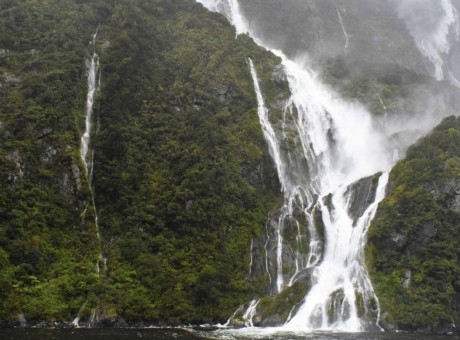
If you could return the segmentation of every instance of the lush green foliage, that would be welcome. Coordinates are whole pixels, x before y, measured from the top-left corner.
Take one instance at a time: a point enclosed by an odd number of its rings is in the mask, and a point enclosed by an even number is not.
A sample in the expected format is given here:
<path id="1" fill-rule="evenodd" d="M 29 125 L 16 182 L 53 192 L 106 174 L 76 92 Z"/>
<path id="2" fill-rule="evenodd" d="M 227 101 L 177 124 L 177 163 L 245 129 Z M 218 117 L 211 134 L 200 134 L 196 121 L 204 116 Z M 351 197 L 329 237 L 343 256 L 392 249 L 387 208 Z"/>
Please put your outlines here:
<path id="1" fill-rule="evenodd" d="M 260 242 L 268 211 L 279 203 L 279 186 L 257 118 L 257 104 L 246 58 L 251 57 L 256 65 L 265 98 L 276 118 L 287 93 L 286 83 L 272 79 L 279 60 L 255 45 L 246 35 L 237 37 L 225 18 L 209 13 L 191 0 L 0 0 L 0 323 L 12 323 L 23 313 L 28 321 L 70 321 L 79 314 L 87 322 L 94 311 L 98 320 L 178 324 L 224 321 L 242 303 L 265 294 L 264 273 L 254 273 L 248 278 L 250 241 Z M 460 143 L 459 121 L 452 118 L 445 121 L 434 133 L 409 150 L 407 158 L 396 166 L 391 175 L 391 188 L 369 233 L 368 262 L 387 322 L 409 330 L 428 325 L 434 328 L 454 321 L 459 325 L 459 203 Z M 362 63 L 346 64 L 340 58 L 327 61 L 323 78 L 346 97 L 359 99 L 378 115 L 418 112 L 424 102 L 409 99 L 415 85 L 421 94 L 436 90 L 444 93 L 445 85 L 432 82 L 409 71 L 385 66 L 378 70 Z M 94 183 L 88 183 L 79 153 L 87 88 L 86 63 L 93 52 L 88 43 L 97 28 L 99 33 L 95 47 L 101 62 L 101 87 L 97 95 L 92 146 L 94 150 Z M 260 303 L 259 324 L 283 322 L 289 311 L 285 308 L 300 301 L 308 284 L 299 283 L 275 297 L 264 297 Z M 98 240 L 90 184 L 94 190 L 101 236 Z M 103 268 L 99 254 L 107 258 L 107 265 Z M 95 270 L 98 262 L 102 265 L 100 274 Z"/>
<path id="2" fill-rule="evenodd" d="M 204 11 L 189 0 L 137 3 L 118 3 L 109 22 L 102 29 L 101 45 L 107 39 L 111 45 L 101 55 L 103 82 L 100 101 L 100 129 L 95 142 L 95 190 L 103 237 L 107 240 L 108 274 L 107 300 L 117 306 L 119 315 L 129 320 L 165 321 L 169 323 L 225 320 L 240 303 L 252 296 L 254 288 L 245 281 L 249 260 L 249 244 L 259 232 L 279 190 L 258 122 L 252 81 L 246 60 L 250 55 L 260 67 L 261 78 L 270 78 L 277 61 L 244 36 L 235 39 L 235 33 L 224 20 Z"/>
<path id="3" fill-rule="evenodd" d="M 0 160 L 0 320 L 7 321 L 16 320 L 17 314 L 24 313 L 29 320 L 69 319 L 74 317 L 97 281 L 95 267 L 98 251 L 94 222 L 94 212 L 82 213 L 88 205 L 89 195 L 79 156 L 79 137 L 86 92 L 85 62 L 88 38 L 100 18 L 82 2 L 57 1 L 0 1 Z"/>
<path id="4" fill-rule="evenodd" d="M 458 200 L 460 188 L 460 118 L 449 117 L 430 134 L 409 149 L 406 158 L 398 163 L 390 174 L 390 184 L 387 197 L 380 205 L 378 215 L 369 230 L 367 252 L 367 260 L 376 291 L 380 299 L 385 321 L 401 329 L 414 330 L 430 329 L 437 332 L 444 327 L 459 322 L 460 270 L 460 205 Z"/>
<path id="5" fill-rule="evenodd" d="M 0 178 L 0 320 L 12 321 L 22 312 L 28 321 L 51 320 L 69 321 L 81 310 L 82 319 L 87 320 L 96 307 L 99 319 L 120 317 L 128 321 L 180 323 L 224 320 L 239 304 L 251 299 L 261 280 L 246 281 L 251 239 L 258 235 L 279 194 L 278 182 L 258 122 L 255 95 L 247 61 L 250 56 L 257 65 L 263 88 L 270 98 L 286 92 L 285 84 L 273 82 L 272 72 L 279 61 L 256 45 L 246 36 L 237 37 L 225 19 L 206 11 L 192 0 L 106 1 L 13 1 L 1 0 L 0 5 Z M 99 32 L 96 49 L 100 56 L 102 78 L 95 109 L 98 129 L 93 135 L 94 159 L 94 189 L 102 241 L 97 240 L 90 192 L 79 154 L 87 89 L 85 63 L 91 56 L 92 50 L 88 43 L 97 28 Z M 108 261 L 99 278 L 95 268 L 101 248 Z"/>

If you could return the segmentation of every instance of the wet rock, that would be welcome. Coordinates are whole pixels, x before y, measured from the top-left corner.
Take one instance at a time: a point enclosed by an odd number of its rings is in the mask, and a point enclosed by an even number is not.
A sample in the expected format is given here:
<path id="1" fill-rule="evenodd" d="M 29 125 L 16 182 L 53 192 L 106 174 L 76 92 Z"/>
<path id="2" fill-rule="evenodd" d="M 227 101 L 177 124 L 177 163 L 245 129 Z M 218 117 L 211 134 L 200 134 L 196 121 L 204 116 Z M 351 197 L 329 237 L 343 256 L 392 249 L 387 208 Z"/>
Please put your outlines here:
<path id="1" fill-rule="evenodd" d="M 425 242 L 437 235 L 437 230 L 435 224 L 432 222 L 426 222 L 424 223 L 423 223 L 419 231 L 419 237 Z"/>
<path id="2" fill-rule="evenodd" d="M 440 182 L 435 183 L 434 186 L 430 192 L 433 194 L 436 199 L 440 198 L 442 196 L 446 196 L 448 205 L 448 208 L 460 214 L 460 180 L 457 178 L 453 178 L 451 179 Z"/>
<path id="3" fill-rule="evenodd" d="M 310 288 L 311 276 L 311 269 L 305 271 L 303 279 L 296 282 L 291 286 L 284 289 L 281 293 L 261 299 L 260 303 L 258 304 L 256 316 L 253 323 L 257 326 L 266 327 L 272 327 L 279 326 L 285 323 L 291 313 L 294 314 L 302 304 L 301 302 L 304 300 L 305 296 Z"/>
<path id="4" fill-rule="evenodd" d="M 224 103 L 226 100 L 232 89 L 232 88 L 231 84 L 222 84 L 215 86 L 214 89 L 213 88 L 215 94 L 218 98 L 221 103 Z"/>
<path id="5" fill-rule="evenodd" d="M 68 172 L 64 172 L 62 175 L 61 181 L 60 184 L 60 193 L 68 197 L 73 195 L 73 189 L 72 184 L 70 180 L 70 176 Z"/>
<path id="6" fill-rule="evenodd" d="M 54 156 L 57 154 L 57 150 L 52 146 L 47 146 L 44 152 L 41 154 L 40 159 L 41 162 L 43 166 L 48 166 L 52 164 Z"/>
<path id="7" fill-rule="evenodd" d="M 80 171 L 79 167 L 75 164 L 72 164 L 71 168 L 72 172 L 74 178 L 77 191 L 81 191 L 82 186 L 81 183 L 81 178 Z"/>
<path id="8" fill-rule="evenodd" d="M 349 198 L 349 215 L 353 220 L 354 224 L 356 224 L 357 220 L 362 216 L 371 203 L 373 203 L 375 199 L 376 192 L 378 180 L 381 174 L 380 173 L 373 176 L 366 177 L 359 180 L 350 185 L 347 189 L 346 194 Z"/>
<path id="9" fill-rule="evenodd" d="M 264 170 L 263 166 L 260 164 L 254 167 L 248 167 L 246 166 L 242 167 L 241 172 L 242 177 L 246 178 L 249 183 L 254 186 L 259 186 L 263 184 L 264 182 Z"/>
<path id="10" fill-rule="evenodd" d="M 258 319 L 261 321 L 257 322 L 259 320 L 255 320 L 258 327 L 272 327 L 281 326 L 287 320 L 283 320 L 279 314 L 275 314 L 271 315 L 262 320 Z"/>

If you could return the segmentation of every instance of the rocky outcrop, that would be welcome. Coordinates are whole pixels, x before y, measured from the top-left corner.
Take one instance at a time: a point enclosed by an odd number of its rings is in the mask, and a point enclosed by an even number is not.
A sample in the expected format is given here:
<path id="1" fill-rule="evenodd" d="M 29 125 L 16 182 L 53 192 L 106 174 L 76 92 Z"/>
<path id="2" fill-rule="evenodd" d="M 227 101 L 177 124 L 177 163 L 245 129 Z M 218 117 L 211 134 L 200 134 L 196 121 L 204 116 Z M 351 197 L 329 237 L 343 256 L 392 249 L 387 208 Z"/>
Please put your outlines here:
<path id="1" fill-rule="evenodd" d="M 377 188 L 378 180 L 381 174 L 379 173 L 375 175 L 363 178 L 350 185 L 347 189 L 346 194 L 348 198 L 349 203 L 348 205 L 349 209 L 348 213 L 353 220 L 354 224 L 356 224 L 357 220 L 362 216 L 371 203 L 375 201 L 376 190 Z"/>

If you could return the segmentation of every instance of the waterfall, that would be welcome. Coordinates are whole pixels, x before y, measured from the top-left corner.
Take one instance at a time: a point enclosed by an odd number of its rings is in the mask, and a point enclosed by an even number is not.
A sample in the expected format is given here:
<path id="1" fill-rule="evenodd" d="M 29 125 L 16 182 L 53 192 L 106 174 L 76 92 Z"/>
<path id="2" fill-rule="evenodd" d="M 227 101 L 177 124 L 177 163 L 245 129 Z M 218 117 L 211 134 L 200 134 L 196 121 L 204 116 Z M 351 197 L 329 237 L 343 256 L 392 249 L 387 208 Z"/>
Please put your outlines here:
<path id="1" fill-rule="evenodd" d="M 88 302 L 88 300 L 87 299 L 81 307 L 78 313 L 76 318 L 72 321 L 71 325 L 75 327 L 77 327 L 79 326 L 79 322 L 81 317 L 81 314 L 85 308 Z"/>
<path id="2" fill-rule="evenodd" d="M 344 52 L 346 54 L 348 53 L 349 43 L 349 36 L 345 28 L 344 22 L 342 17 L 338 8 L 336 6 L 336 9 L 339 20 L 344 37 L 345 41 Z"/>
<path id="3" fill-rule="evenodd" d="M 229 21 L 235 28 L 237 34 L 249 33 L 249 28 L 247 23 L 243 16 L 239 13 L 241 13 L 238 1 L 230 0 L 197 0 L 197 2 L 201 3 L 207 8 L 211 11 L 223 13 Z"/>
<path id="4" fill-rule="evenodd" d="M 91 201 L 95 214 L 94 221 L 96 228 L 96 232 L 100 247 L 101 245 L 100 232 L 99 228 L 98 217 L 96 208 L 94 192 L 92 184 L 93 170 L 93 160 L 94 152 L 91 148 L 91 138 L 92 128 L 94 124 L 93 111 L 95 96 L 98 90 L 100 78 L 99 71 L 99 58 L 95 48 L 98 35 L 98 30 L 93 35 L 89 44 L 93 49 L 92 58 L 87 64 L 87 83 L 88 89 L 85 107 L 85 129 L 81 137 L 80 157 L 81 157 L 90 191 L 91 195 Z M 100 275 L 100 266 L 99 262 L 103 261 L 103 267 L 106 268 L 106 259 L 100 251 L 98 260 L 95 265 L 95 269 L 98 276 Z M 73 326 L 78 327 L 80 319 L 80 316 L 88 301 L 86 301 L 80 309 L 76 318 L 72 322 Z M 86 207 L 82 215 L 84 219 L 87 210 Z"/>
<path id="5" fill-rule="evenodd" d="M 285 200 L 280 209 L 269 216 L 265 248 L 266 254 L 265 264 L 273 294 L 279 293 L 299 280 L 310 280 L 311 287 L 300 304 L 292 309 L 288 319 L 280 329 L 284 331 L 306 331 L 321 330 L 354 332 L 377 328 L 380 314 L 378 299 L 373 290 L 364 262 L 364 249 L 367 231 L 377 209 L 378 204 L 384 197 L 389 171 L 409 145 L 432 128 L 439 119 L 428 112 L 410 117 L 374 117 L 359 103 L 346 101 L 322 82 L 318 74 L 305 59 L 289 59 L 282 51 L 271 49 L 255 36 L 240 10 L 238 0 L 223 0 L 219 1 L 197 0 L 206 6 L 212 2 L 208 9 L 222 12 L 236 28 L 237 33 L 248 33 L 256 42 L 280 58 L 289 86 L 291 95 L 284 109 L 281 119 L 271 119 L 257 76 L 256 60 L 247 59 L 256 95 L 259 119 L 269 152 L 274 162 Z M 362 180 L 371 177 L 378 182 L 371 198 L 359 212 L 353 211 L 354 187 Z M 242 316 L 252 326 L 258 305 L 254 299 Z M 296 233 L 295 244 L 288 244 L 285 236 L 288 231 Z M 271 269 L 268 260 L 269 255 L 277 263 Z M 290 258 L 292 270 L 285 265 L 286 258 Z M 268 249 L 275 249 L 272 256 Z"/>
<path id="6" fill-rule="evenodd" d="M 364 310 L 363 314 L 369 316 L 375 314 L 375 324 L 378 324 L 379 315 L 378 300 L 374 293 L 364 265 L 364 256 L 365 236 L 370 223 L 374 216 L 379 202 L 384 198 L 385 188 L 388 181 L 388 173 L 384 173 L 380 177 L 374 201 L 366 210 L 354 227 L 347 212 L 348 207 L 346 193 L 343 189 L 334 194 L 333 200 L 334 206 L 334 212 L 325 218 L 328 242 L 322 263 L 316 267 L 313 275 L 314 283 L 304 300 L 302 305 L 295 316 L 288 321 L 283 327 L 289 330 L 313 330 L 322 329 L 326 330 L 363 331 L 365 327 L 358 316 L 358 306 L 362 306 Z"/>
<path id="7" fill-rule="evenodd" d="M 248 274 L 246 275 L 246 279 L 249 278 L 252 272 L 253 260 L 253 254 L 254 244 L 254 240 L 252 237 L 251 241 L 250 250 L 249 255 L 250 253 L 250 260 Z"/>
<path id="8" fill-rule="evenodd" d="M 88 64 L 88 74 L 87 79 L 88 89 L 85 110 L 85 129 L 81 139 L 81 144 L 80 153 L 91 194 L 91 203 L 95 212 L 95 222 L 98 240 L 100 240 L 100 235 L 97 212 L 94 193 L 92 185 L 94 150 L 90 149 L 90 141 L 93 124 L 93 109 L 95 96 L 98 90 L 99 84 L 99 58 L 97 53 L 95 50 L 95 45 L 98 34 L 97 30 L 93 35 L 89 45 L 93 47 L 93 53 L 91 61 Z M 99 275 L 99 261 L 96 264 L 96 270 Z M 100 258 L 105 265 L 105 259 L 101 253 Z"/>
<path id="9" fill-rule="evenodd" d="M 378 300 L 374 293 L 364 265 L 365 234 L 379 202 L 383 198 L 388 174 L 381 175 L 374 201 L 365 211 L 355 225 L 349 215 L 349 185 L 361 178 L 389 168 L 392 159 L 387 151 L 382 137 L 371 124 L 370 115 L 361 107 L 345 103 L 319 82 L 312 70 L 305 70 L 287 59 L 281 52 L 277 51 L 283 62 L 289 80 L 292 96 L 282 124 L 278 128 L 286 130 L 276 133 L 268 118 L 268 111 L 265 105 L 253 61 L 249 59 L 258 105 L 259 119 L 272 156 L 275 162 L 283 189 L 285 201 L 276 224 L 277 246 L 277 292 L 281 292 L 286 286 L 292 285 L 299 273 L 313 267 L 312 287 L 298 311 L 283 327 L 288 330 L 314 330 L 318 329 L 333 330 L 360 331 L 364 329 L 358 314 L 358 304 L 363 303 L 369 318 L 372 314 L 376 319 L 379 312 L 367 306 L 376 304 Z M 289 280 L 284 280 L 282 259 L 283 247 L 283 227 L 287 220 L 300 224 L 295 218 L 295 211 L 300 212 L 306 217 L 309 239 L 309 249 L 308 260 L 300 251 L 295 254 L 295 270 Z M 287 130 L 297 135 L 300 146 L 294 153 L 301 153 L 299 158 L 307 161 L 296 164 L 297 159 L 281 154 L 279 145 L 287 135 Z M 320 238 L 310 208 L 322 210 L 326 244 Z M 311 176 L 295 176 L 285 170 L 303 167 L 302 163 L 309 164 L 309 169 L 302 169 Z M 330 195 L 332 208 L 328 208 L 323 198 Z M 352 127 L 361 125 L 360 132 Z M 332 132 L 334 139 L 329 137 Z"/>
<path id="10" fill-rule="evenodd" d="M 85 129 L 81 139 L 80 155 L 85 169 L 86 177 L 90 183 L 92 179 L 93 163 L 92 158 L 93 160 L 92 154 L 88 156 L 91 135 L 93 123 L 93 108 L 95 95 L 98 89 L 98 82 L 99 58 L 95 50 L 94 46 L 96 42 L 98 33 L 96 30 L 89 45 L 93 46 L 93 54 L 91 60 L 88 64 L 88 75 L 87 80 L 88 90 L 85 108 Z"/>
<path id="11" fill-rule="evenodd" d="M 252 327 L 254 326 L 253 321 L 253 319 L 256 313 L 258 304 L 259 304 L 260 300 L 252 300 L 249 305 L 243 316 L 243 319 L 246 327 Z"/>

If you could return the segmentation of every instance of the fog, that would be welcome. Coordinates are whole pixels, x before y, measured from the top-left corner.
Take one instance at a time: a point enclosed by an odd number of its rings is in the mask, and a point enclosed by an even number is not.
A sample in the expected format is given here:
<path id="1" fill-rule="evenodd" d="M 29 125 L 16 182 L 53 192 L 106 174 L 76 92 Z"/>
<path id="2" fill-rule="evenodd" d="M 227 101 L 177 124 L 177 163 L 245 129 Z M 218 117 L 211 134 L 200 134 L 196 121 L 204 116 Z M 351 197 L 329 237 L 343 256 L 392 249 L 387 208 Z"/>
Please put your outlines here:
<path id="1" fill-rule="evenodd" d="M 447 61 L 453 45 L 458 43 L 460 35 L 459 29 L 458 13 L 451 0 L 390 0 L 397 9 L 398 15 L 405 23 L 408 30 L 414 39 L 419 50 L 430 62 L 433 69 L 432 74 L 436 79 L 441 80 L 446 79 L 445 70 Z"/>

